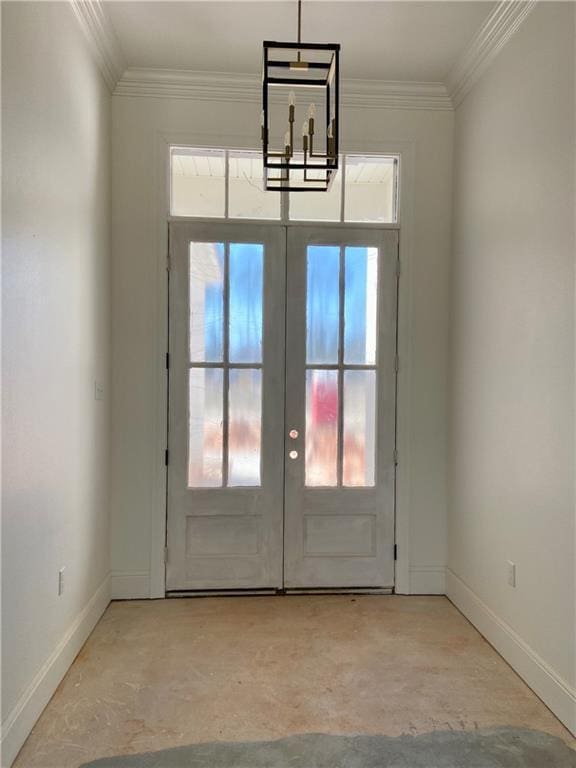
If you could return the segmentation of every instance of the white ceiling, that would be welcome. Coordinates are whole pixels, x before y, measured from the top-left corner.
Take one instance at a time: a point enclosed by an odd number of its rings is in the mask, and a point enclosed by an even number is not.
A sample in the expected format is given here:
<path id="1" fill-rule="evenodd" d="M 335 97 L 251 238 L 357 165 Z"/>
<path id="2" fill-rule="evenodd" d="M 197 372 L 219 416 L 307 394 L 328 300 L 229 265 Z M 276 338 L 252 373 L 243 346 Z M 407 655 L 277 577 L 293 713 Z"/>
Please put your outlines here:
<path id="1" fill-rule="evenodd" d="M 302 40 L 312 42 L 340 42 L 342 46 L 342 77 L 347 78 L 408 81 L 444 81 L 457 56 L 463 51 L 494 6 L 495 2 L 434 2 L 395 2 L 359 0 L 304 0 L 302 15 Z M 297 0 L 283 1 L 208 0 L 203 2 L 142 2 L 138 1 L 118 2 L 108 0 L 106 8 L 128 66 L 219 72 L 255 73 L 261 70 L 261 45 L 263 40 L 295 40 Z"/>

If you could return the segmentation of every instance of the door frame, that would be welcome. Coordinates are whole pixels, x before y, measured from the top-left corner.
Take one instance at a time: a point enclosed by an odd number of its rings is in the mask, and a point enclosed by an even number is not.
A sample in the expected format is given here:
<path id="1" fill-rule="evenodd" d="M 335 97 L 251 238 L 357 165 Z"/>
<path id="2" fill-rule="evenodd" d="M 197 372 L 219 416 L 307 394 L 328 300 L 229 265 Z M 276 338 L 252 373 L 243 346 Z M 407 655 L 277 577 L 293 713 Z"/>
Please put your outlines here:
<path id="1" fill-rule="evenodd" d="M 157 361 L 154 383 L 156 408 L 152 428 L 154 437 L 151 456 L 150 548 L 148 594 L 141 595 L 152 599 L 165 598 L 166 494 L 167 488 L 165 458 L 167 434 L 168 381 L 166 363 L 168 332 L 168 280 L 167 263 L 169 222 L 179 220 L 208 221 L 200 218 L 170 216 L 170 147 L 176 145 L 197 147 L 253 150 L 253 135 L 193 133 L 178 131 L 157 131 L 155 137 L 155 170 L 153 185 L 155 192 L 151 201 L 153 238 L 156 243 L 155 282 L 151 295 L 151 318 L 155 333 L 151 340 L 153 358 Z M 412 301 L 414 233 L 414 205 L 416 144 L 412 141 L 383 141 L 379 142 L 357 142 L 352 146 L 344 142 L 342 152 L 363 154 L 396 154 L 400 156 L 399 201 L 399 215 L 397 224 L 364 226 L 399 230 L 400 277 L 398 291 L 397 347 L 399 362 L 397 381 L 396 414 L 397 421 L 396 442 L 397 452 L 395 522 L 395 538 L 397 549 L 395 573 L 395 594 L 410 594 L 411 511 L 412 507 L 410 476 L 410 406 L 412 348 L 410 310 Z M 275 222 L 280 226 L 303 226 L 312 222 Z M 330 222 L 316 226 L 351 226 L 345 223 Z"/>

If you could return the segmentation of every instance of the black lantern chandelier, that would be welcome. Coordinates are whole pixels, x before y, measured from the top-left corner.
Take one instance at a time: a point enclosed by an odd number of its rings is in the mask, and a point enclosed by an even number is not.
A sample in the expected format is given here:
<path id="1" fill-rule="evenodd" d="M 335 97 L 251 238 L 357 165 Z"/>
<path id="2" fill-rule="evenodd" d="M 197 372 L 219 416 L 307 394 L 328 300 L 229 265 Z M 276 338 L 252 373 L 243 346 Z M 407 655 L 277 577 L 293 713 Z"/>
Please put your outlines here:
<path id="1" fill-rule="evenodd" d="M 314 44 L 301 42 L 301 0 L 298 0 L 298 42 L 281 42 L 263 41 L 263 105 L 261 123 L 264 169 L 264 185 L 266 190 L 291 191 L 327 191 L 338 169 L 339 135 L 339 44 Z M 301 139 L 296 139 L 294 125 L 297 113 L 303 118 Z"/>

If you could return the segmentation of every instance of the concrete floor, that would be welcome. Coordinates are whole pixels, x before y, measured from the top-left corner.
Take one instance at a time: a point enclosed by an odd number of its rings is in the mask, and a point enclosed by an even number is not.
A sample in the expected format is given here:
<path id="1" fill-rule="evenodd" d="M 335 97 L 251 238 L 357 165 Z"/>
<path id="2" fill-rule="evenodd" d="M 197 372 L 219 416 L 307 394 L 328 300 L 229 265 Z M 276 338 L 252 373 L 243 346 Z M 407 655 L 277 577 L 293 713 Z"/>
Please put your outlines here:
<path id="1" fill-rule="evenodd" d="M 13 768 L 74 768 L 96 758 L 152 751 L 209 741 L 256 741 L 306 733 L 399 735 L 508 726 L 544 731 L 574 745 L 573 737 L 445 597 L 364 596 L 306 596 L 290 597 L 212 598 L 112 603 L 74 663 L 20 753 Z"/>

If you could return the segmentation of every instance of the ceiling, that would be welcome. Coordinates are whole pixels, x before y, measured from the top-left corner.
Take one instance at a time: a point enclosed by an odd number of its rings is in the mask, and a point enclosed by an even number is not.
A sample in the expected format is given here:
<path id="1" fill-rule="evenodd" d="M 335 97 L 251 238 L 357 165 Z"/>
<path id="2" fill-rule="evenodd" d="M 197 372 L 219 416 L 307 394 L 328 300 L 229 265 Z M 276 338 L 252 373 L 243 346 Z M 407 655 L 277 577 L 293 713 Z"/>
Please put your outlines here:
<path id="1" fill-rule="evenodd" d="M 452 66 L 497 3 L 493 2 L 395 2 L 360 0 L 304 0 L 302 10 L 302 40 L 310 42 L 340 42 L 342 46 L 341 63 L 343 77 L 372 80 L 420 81 L 443 82 Z M 202 2 L 118 2 L 108 0 L 106 8 L 128 67 L 162 68 L 215 72 L 258 73 L 261 68 L 261 48 L 263 40 L 294 40 L 296 35 L 297 0 L 230 1 L 210 0 Z"/>

